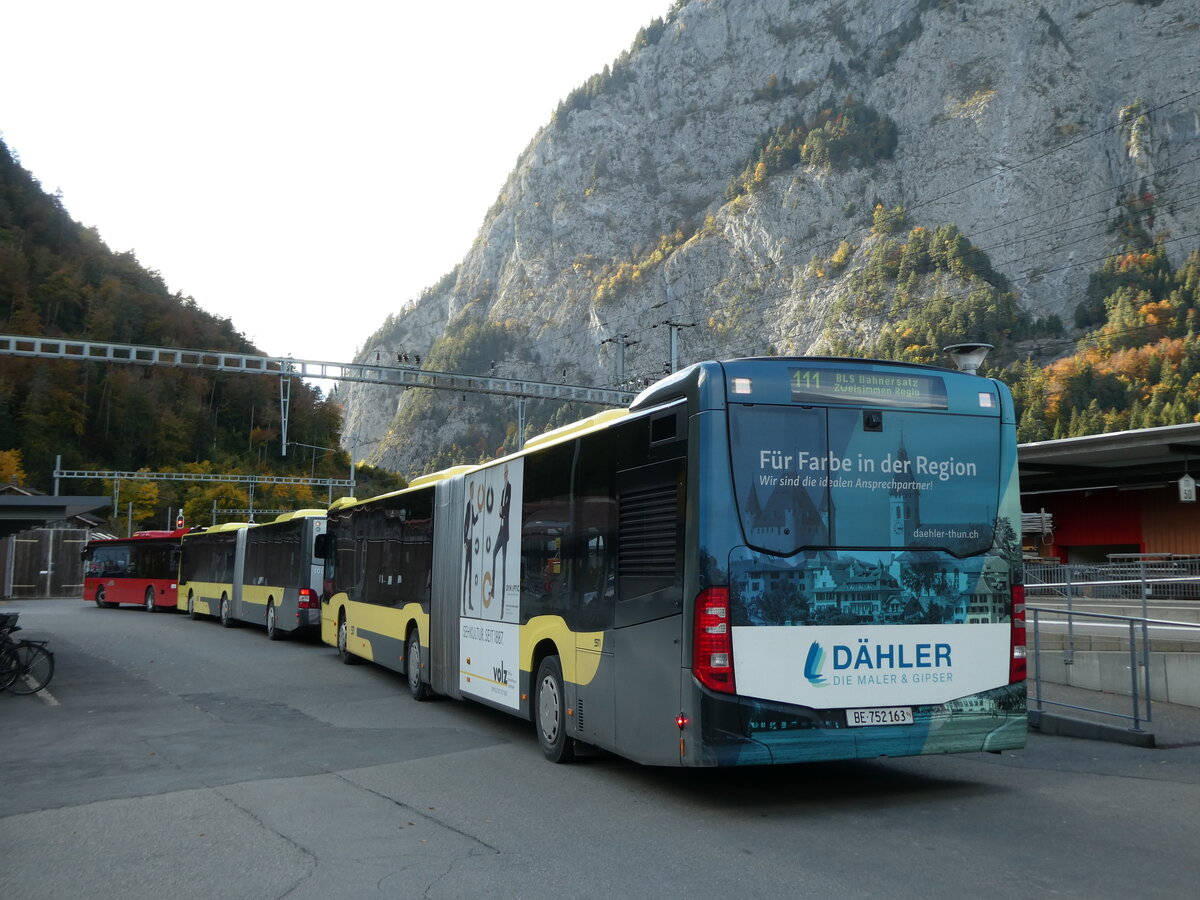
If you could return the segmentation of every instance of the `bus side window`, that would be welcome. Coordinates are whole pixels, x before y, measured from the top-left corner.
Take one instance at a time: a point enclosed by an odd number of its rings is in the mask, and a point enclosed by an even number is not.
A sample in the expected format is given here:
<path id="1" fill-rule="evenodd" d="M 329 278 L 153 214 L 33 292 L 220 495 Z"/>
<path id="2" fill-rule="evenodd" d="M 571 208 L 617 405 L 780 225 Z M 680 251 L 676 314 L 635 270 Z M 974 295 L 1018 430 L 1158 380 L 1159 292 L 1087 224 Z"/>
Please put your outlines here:
<path id="1" fill-rule="evenodd" d="M 616 595 L 615 556 L 611 553 L 606 535 L 594 532 L 583 536 L 575 593 L 578 604 L 578 621 L 575 626 L 581 631 L 596 631 L 610 629 L 613 624 L 613 609 Z"/>
<path id="2" fill-rule="evenodd" d="M 614 623 L 616 595 L 616 543 L 617 503 L 615 494 L 614 463 L 618 456 L 616 435 L 607 431 L 602 431 L 580 438 L 580 452 L 577 471 L 574 513 L 573 556 L 574 569 L 571 607 L 577 621 L 568 623 L 580 631 L 600 631 L 612 628 Z"/>
<path id="3" fill-rule="evenodd" d="M 521 551 L 522 555 L 521 621 L 546 613 L 560 614 L 567 587 L 569 572 L 568 558 L 563 557 L 570 549 L 569 536 L 571 512 L 572 469 L 574 464 L 575 443 L 568 442 L 527 458 L 525 465 L 522 516 Z"/>
<path id="4" fill-rule="evenodd" d="M 535 522 L 526 524 L 522 539 L 522 614 L 537 615 L 557 608 L 556 598 L 560 596 L 565 586 L 566 576 L 562 555 L 562 523 L 548 522 Z"/>

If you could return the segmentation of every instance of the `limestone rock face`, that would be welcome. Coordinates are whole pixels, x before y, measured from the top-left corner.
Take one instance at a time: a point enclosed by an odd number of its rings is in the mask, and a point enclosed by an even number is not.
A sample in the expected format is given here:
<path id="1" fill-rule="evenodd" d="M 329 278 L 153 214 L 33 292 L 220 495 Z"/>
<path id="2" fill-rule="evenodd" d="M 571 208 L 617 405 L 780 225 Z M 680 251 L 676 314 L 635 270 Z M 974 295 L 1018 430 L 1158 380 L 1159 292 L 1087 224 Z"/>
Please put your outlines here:
<path id="1" fill-rule="evenodd" d="M 474 321 L 506 328 L 518 343 L 492 358 L 456 357 L 460 369 L 539 380 L 604 385 L 617 382 L 617 342 L 624 342 L 624 378 L 656 377 L 669 361 L 669 335 L 677 333 L 679 363 L 735 355 L 818 352 L 840 283 L 814 274 L 814 260 L 828 259 L 841 241 L 862 242 L 877 204 L 905 207 L 913 225 L 955 224 L 1010 281 L 1028 312 L 1071 319 L 1093 269 L 1124 240 L 1110 226 L 1133 196 L 1153 195 L 1155 234 L 1166 236 L 1173 259 L 1196 247 L 1200 210 L 1191 198 L 1200 170 L 1200 6 L 1189 0 L 1013 3 L 1009 0 L 915 1 L 883 4 L 873 0 L 688 0 L 585 91 L 577 91 L 528 144 L 456 272 L 395 313 L 364 345 L 362 360 L 377 352 L 427 353 Z M 494 451 L 496 419 L 516 423 L 515 403 L 492 403 L 482 415 L 471 398 L 343 384 L 348 443 L 362 458 L 410 474 L 429 470 L 453 443 L 468 460 Z M 756 154 L 760 137 L 793 117 L 804 122 L 848 98 L 895 121 L 897 142 L 892 157 L 839 170 L 800 163 L 728 203 L 725 189 Z M 605 292 L 623 262 L 630 265 L 617 288 Z"/>

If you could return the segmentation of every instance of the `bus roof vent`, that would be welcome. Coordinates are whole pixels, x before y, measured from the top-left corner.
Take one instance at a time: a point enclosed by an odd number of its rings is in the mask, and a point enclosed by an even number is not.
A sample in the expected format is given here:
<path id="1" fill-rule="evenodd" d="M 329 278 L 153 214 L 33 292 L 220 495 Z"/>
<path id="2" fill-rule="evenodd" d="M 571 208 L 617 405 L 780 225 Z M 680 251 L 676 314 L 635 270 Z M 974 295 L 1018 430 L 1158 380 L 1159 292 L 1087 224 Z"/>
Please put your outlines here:
<path id="1" fill-rule="evenodd" d="M 976 374 L 978 369 L 990 351 L 994 349 L 993 345 L 985 343 L 960 343 L 947 346 L 942 351 L 951 356 L 959 370 L 967 374 Z"/>

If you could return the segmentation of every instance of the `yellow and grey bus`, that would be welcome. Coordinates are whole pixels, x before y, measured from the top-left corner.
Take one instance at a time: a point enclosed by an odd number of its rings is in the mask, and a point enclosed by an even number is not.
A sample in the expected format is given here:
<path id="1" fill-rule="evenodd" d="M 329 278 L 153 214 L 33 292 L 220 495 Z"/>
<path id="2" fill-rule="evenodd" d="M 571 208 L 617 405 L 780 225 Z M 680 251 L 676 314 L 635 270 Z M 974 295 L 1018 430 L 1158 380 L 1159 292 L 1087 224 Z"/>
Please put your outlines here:
<path id="1" fill-rule="evenodd" d="M 556 762 L 571 758 L 578 744 L 601 747 L 641 763 L 690 766 L 740 765 L 1021 748 L 1026 733 L 1024 619 L 1014 414 L 1010 393 L 1000 381 L 933 367 L 851 359 L 771 358 L 698 363 L 645 390 L 627 410 L 613 410 L 533 439 L 522 451 L 489 463 L 430 475 L 391 495 L 334 503 L 318 553 L 326 560 L 320 631 L 348 662 L 366 658 L 404 674 L 416 699 L 435 693 L 481 702 L 532 721 L 545 756 Z"/>
<path id="2" fill-rule="evenodd" d="M 203 616 L 220 616 L 224 622 L 231 616 L 231 601 L 244 558 L 244 530 L 248 527 L 247 523 L 225 523 L 204 529 L 196 529 L 182 535 L 178 587 L 178 608 L 185 611 L 194 619 Z"/>
<path id="3" fill-rule="evenodd" d="M 193 616 L 216 615 L 226 628 L 242 622 L 263 626 L 269 639 L 274 640 L 288 634 L 318 630 L 320 618 L 320 593 L 325 562 L 314 555 L 315 540 L 326 531 L 325 510 L 308 509 L 283 514 L 270 522 L 259 524 L 231 523 L 184 535 L 180 585 L 180 606 Z"/>

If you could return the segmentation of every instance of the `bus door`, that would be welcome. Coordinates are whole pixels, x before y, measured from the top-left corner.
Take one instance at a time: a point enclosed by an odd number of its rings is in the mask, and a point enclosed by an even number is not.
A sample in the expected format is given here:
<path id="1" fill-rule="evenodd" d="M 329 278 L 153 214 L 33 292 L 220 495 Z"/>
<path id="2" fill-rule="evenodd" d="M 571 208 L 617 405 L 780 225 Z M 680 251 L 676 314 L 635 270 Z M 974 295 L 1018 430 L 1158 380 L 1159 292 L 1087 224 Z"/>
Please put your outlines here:
<path id="1" fill-rule="evenodd" d="M 678 759 L 678 729 L 675 718 L 679 715 L 682 662 L 682 632 L 686 474 L 685 459 L 681 457 L 618 472 L 617 479 L 618 522 L 617 553 L 617 598 L 615 614 L 614 655 L 617 742 L 622 752 L 647 762 L 669 762 Z"/>
<path id="2" fill-rule="evenodd" d="M 572 629 L 576 636 L 575 665 L 577 683 L 575 703 L 577 737 L 586 742 L 610 746 L 613 740 L 615 716 L 614 699 L 613 625 L 616 594 L 615 499 L 598 493 L 579 497 L 575 507 L 576 518 L 570 557 L 573 562 L 571 597 Z"/>
<path id="3" fill-rule="evenodd" d="M 230 584 L 232 613 L 234 618 L 248 621 L 248 606 L 243 594 L 243 586 L 245 566 L 247 534 L 249 528 L 240 528 L 235 534 L 231 543 L 227 546 L 224 573 L 222 580 Z"/>
<path id="4" fill-rule="evenodd" d="M 308 574 L 307 580 L 302 583 L 301 587 L 307 587 L 320 594 L 322 590 L 325 561 L 317 552 L 318 539 L 326 533 L 327 523 L 326 518 L 313 518 L 308 520 L 311 525 L 311 532 L 302 549 L 309 556 Z"/>
<path id="5" fill-rule="evenodd" d="M 429 613 L 429 635 L 421 638 L 428 642 L 430 685 L 434 692 L 457 699 L 462 699 L 459 683 L 459 634 L 462 597 L 462 572 L 464 548 L 462 511 L 467 498 L 465 478 L 458 476 L 435 484 L 435 507 L 433 527 L 434 547 L 441 548 L 433 556 Z"/>

